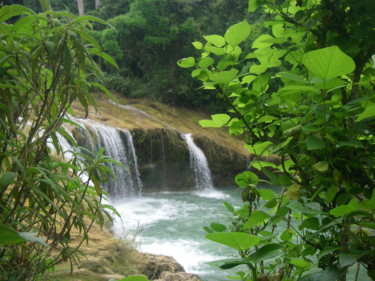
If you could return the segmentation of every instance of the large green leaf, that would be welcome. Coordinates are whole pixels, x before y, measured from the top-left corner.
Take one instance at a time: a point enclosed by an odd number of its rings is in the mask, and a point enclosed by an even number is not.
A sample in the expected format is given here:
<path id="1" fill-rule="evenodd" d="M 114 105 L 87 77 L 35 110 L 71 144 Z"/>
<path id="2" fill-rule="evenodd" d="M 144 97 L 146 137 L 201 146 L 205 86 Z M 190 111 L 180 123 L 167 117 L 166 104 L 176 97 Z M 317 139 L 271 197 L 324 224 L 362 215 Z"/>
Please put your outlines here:
<path id="1" fill-rule="evenodd" d="M 225 39 L 227 43 L 233 47 L 237 46 L 239 44 L 246 39 L 249 35 L 251 30 L 251 26 L 249 25 L 247 21 L 242 21 L 241 23 L 235 24 L 230 27 L 229 27 L 224 36 Z"/>
<path id="2" fill-rule="evenodd" d="M 283 252 L 280 250 L 284 248 L 284 245 L 278 244 L 267 244 L 249 256 L 249 260 L 255 263 L 258 262 L 259 262 L 272 258 L 279 255 L 283 253 Z"/>
<path id="3" fill-rule="evenodd" d="M 326 81 L 339 76 L 347 74 L 353 72 L 355 68 L 355 64 L 352 58 L 347 55 L 340 50 L 337 46 L 334 46 L 316 50 L 306 53 L 303 57 L 302 62 L 309 70 L 314 77 L 321 78 Z"/>
<path id="4" fill-rule="evenodd" d="M 212 241 L 228 246 L 237 250 L 243 251 L 248 249 L 259 244 L 262 240 L 260 237 L 246 233 L 240 232 L 232 232 L 230 233 L 211 233 L 207 235 L 206 234 L 206 238 Z"/>

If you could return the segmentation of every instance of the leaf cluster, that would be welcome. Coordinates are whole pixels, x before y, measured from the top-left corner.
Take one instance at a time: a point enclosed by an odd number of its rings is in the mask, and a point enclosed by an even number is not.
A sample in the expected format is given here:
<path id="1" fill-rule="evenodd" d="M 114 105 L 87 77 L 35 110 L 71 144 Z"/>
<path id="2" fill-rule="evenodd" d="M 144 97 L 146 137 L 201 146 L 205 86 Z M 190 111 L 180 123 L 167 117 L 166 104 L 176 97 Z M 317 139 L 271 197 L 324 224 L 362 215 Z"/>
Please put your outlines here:
<path id="1" fill-rule="evenodd" d="M 62 138 L 69 140 L 74 148 L 78 146 L 63 125 L 76 125 L 69 120 L 69 114 L 73 114 L 71 104 L 77 100 L 88 113 L 89 106 L 96 106 L 89 90 L 96 87 L 106 91 L 105 87 L 90 81 L 103 79 L 103 75 L 94 60 L 93 56 L 98 56 L 116 66 L 115 62 L 103 52 L 98 44 L 87 32 L 87 27 L 91 27 L 90 21 L 104 22 L 92 16 L 76 17 L 68 12 L 59 12 L 47 11 L 37 14 L 21 5 L 13 5 L 0 7 L 0 58 L 0 254 L 0 280 L 32 280 L 62 261 L 77 262 L 80 256 L 79 247 L 84 241 L 88 241 L 88 232 L 94 222 L 103 225 L 106 216 L 110 219 L 109 210 L 114 211 L 111 206 L 102 203 L 103 192 L 100 187 L 101 174 L 109 173 L 105 163 L 112 161 L 101 152 L 97 154 L 79 152 L 78 148 L 71 152 L 71 159 L 65 159 L 60 142 Z M 80 233 L 78 245 L 72 246 L 70 236 L 73 229 Z M 9 22 L 15 17 L 15 22 Z"/>
<path id="2" fill-rule="evenodd" d="M 230 108 L 227 113 L 213 115 L 211 120 L 200 120 L 202 127 L 218 127 L 227 126 L 231 135 L 240 136 L 247 142 L 246 147 L 252 156 L 249 166 L 250 170 L 237 175 L 236 182 L 242 192 L 243 207 L 238 210 L 226 206 L 233 215 L 232 229 L 210 227 L 207 238 L 238 250 L 241 259 L 224 261 L 221 266 L 224 270 L 244 263 L 250 271 L 237 273 L 242 280 L 320 280 L 346 280 L 348 269 L 357 270 L 361 267 L 365 268 L 369 276 L 374 280 L 374 204 L 375 200 L 374 181 L 374 127 L 375 113 L 373 106 L 375 101 L 374 82 L 374 64 L 371 58 L 375 45 L 372 39 L 368 41 L 368 35 L 373 33 L 373 23 L 366 25 L 374 16 L 364 8 L 370 9 L 372 3 L 361 1 L 328 1 L 262 1 L 249 0 L 249 10 L 263 9 L 271 16 L 264 26 L 269 30 L 252 41 L 250 52 L 243 45 L 251 33 L 252 27 L 246 20 L 230 27 L 223 36 L 213 35 L 204 36 L 204 42 L 198 41 L 193 42 L 194 47 L 201 53 L 199 57 L 188 57 L 178 61 L 178 65 L 184 68 L 196 67 L 190 74 L 202 82 L 203 88 L 215 91 L 217 96 Z M 344 37 L 357 39 L 357 44 L 344 44 Z M 276 191 L 262 188 L 266 182 Z M 362 26 L 362 33 L 354 32 Z"/>

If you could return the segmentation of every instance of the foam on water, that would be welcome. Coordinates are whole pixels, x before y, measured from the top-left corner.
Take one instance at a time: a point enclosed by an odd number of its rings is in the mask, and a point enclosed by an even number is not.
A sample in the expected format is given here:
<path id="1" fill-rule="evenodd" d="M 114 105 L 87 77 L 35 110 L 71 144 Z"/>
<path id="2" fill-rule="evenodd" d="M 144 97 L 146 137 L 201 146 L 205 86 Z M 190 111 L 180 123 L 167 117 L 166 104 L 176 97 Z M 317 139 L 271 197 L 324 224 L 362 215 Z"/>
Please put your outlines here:
<path id="1" fill-rule="evenodd" d="M 150 193 L 141 197 L 120 199 L 112 202 L 117 211 L 122 215 L 122 219 L 115 219 L 113 230 L 118 237 L 131 237 L 136 232 L 136 243 L 141 251 L 172 256 L 182 265 L 187 272 L 199 274 L 204 281 L 220 280 L 224 279 L 225 273 L 205 263 L 233 257 L 236 251 L 224 246 L 219 245 L 205 238 L 206 233 L 202 228 L 214 222 L 230 225 L 230 214 L 223 205 L 222 201 L 234 202 L 235 198 L 226 190 L 213 190 L 208 191 L 170 192 Z"/>

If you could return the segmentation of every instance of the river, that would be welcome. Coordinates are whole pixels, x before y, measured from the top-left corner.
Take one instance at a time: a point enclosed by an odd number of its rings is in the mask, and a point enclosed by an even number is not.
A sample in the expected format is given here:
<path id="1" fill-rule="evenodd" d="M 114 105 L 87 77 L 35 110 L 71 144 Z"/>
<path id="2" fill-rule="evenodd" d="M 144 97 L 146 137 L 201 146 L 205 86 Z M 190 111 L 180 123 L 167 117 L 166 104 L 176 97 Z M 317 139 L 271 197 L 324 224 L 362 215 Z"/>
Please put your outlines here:
<path id="1" fill-rule="evenodd" d="M 186 272 L 198 274 L 203 281 L 228 280 L 225 276 L 236 271 L 229 272 L 221 270 L 208 264 L 208 262 L 236 256 L 236 251 L 205 239 L 206 231 L 202 228 L 215 222 L 230 226 L 231 215 L 223 204 L 224 200 L 236 206 L 241 205 L 239 193 L 232 188 L 214 189 L 206 191 L 168 192 L 145 193 L 142 197 L 136 197 L 112 201 L 113 205 L 121 215 L 123 219 L 116 219 L 113 228 L 115 234 L 119 237 L 136 235 L 136 243 L 140 251 L 145 252 L 173 256 L 184 268 Z"/>

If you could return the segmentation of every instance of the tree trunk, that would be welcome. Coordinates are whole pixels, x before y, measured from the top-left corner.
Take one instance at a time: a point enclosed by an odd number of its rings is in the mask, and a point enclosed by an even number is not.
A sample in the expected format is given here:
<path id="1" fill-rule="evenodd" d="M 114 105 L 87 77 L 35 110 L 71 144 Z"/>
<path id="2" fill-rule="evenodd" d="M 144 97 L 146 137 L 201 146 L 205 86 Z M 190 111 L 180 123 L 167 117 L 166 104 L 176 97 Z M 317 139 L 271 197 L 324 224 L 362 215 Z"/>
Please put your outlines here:
<path id="1" fill-rule="evenodd" d="M 78 10 L 78 12 L 80 16 L 84 15 L 84 4 L 83 0 L 77 0 Z"/>
<path id="2" fill-rule="evenodd" d="M 95 0 L 95 9 L 96 9 L 100 6 L 100 2 L 102 1 L 99 0 Z"/>

